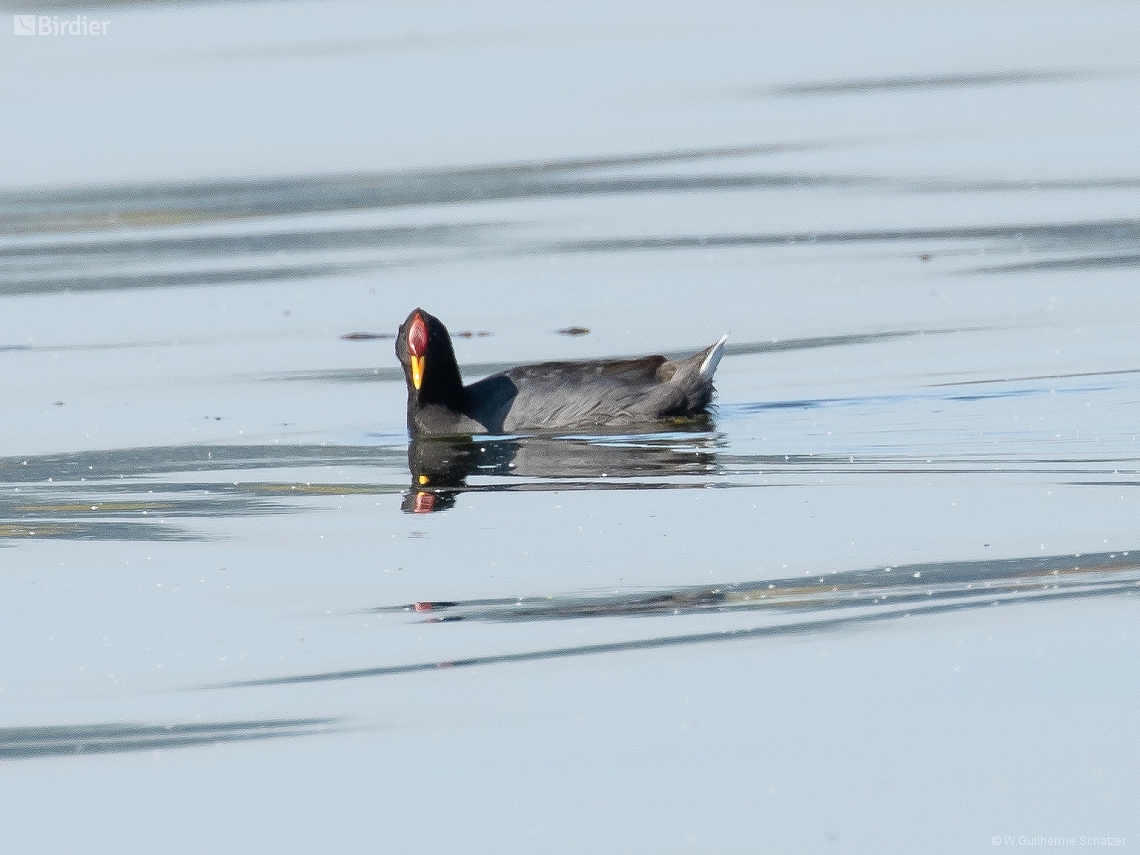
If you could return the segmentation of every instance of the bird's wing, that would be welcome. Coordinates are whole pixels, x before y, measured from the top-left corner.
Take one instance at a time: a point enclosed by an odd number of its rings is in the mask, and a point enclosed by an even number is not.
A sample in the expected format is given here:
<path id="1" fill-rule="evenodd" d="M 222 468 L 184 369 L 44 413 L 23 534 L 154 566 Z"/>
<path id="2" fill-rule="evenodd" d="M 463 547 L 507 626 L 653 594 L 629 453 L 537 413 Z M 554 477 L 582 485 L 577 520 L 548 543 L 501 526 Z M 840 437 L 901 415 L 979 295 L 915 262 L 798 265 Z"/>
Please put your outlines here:
<path id="1" fill-rule="evenodd" d="M 504 422 L 506 430 L 551 429 L 574 426 L 601 425 L 633 420 L 649 415 L 643 411 L 647 403 L 665 391 L 657 378 L 657 369 L 666 361 L 663 357 L 656 356 L 635 360 L 611 360 L 576 363 L 547 363 L 513 369 L 505 374 L 515 383 L 517 391 Z"/>
<path id="2" fill-rule="evenodd" d="M 632 383 L 643 382 L 653 382 L 658 368 L 667 360 L 662 356 L 649 356 L 637 359 L 597 360 L 577 362 L 549 362 L 518 367 L 505 373 L 517 383 L 539 383 L 574 384 L 582 382 L 596 382 L 598 378 L 606 378 L 618 382 Z"/>

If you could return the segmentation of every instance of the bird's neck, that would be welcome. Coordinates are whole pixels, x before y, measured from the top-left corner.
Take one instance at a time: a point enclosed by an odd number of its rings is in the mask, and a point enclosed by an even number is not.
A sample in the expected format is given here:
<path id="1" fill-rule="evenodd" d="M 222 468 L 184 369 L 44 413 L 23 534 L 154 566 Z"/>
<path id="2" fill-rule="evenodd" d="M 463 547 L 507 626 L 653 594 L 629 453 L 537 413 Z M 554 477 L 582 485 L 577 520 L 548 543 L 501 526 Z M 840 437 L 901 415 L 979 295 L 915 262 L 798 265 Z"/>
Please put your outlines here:
<path id="1" fill-rule="evenodd" d="M 421 387 L 415 395 L 416 400 L 422 405 L 437 404 L 460 412 L 464 412 L 467 397 L 460 372 L 453 352 L 437 352 L 428 357 Z"/>

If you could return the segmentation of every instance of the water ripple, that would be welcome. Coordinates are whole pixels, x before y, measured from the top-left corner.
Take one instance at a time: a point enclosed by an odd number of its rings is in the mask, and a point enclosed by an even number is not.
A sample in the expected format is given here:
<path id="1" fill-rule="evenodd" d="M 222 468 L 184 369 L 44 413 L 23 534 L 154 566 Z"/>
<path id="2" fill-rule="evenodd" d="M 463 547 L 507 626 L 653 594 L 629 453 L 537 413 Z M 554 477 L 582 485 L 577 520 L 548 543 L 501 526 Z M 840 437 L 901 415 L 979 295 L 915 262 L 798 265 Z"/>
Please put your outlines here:
<path id="1" fill-rule="evenodd" d="M 497 621 L 529 621 L 546 619 L 627 617 L 633 615 L 683 616 L 702 611 L 742 610 L 765 613 L 769 622 L 751 627 L 692 633 L 670 633 L 608 642 L 470 656 L 440 660 L 267 677 L 200 687 L 206 689 L 289 685 L 381 677 L 445 669 L 523 663 L 622 652 L 850 630 L 875 623 L 989 607 L 1116 595 L 1133 596 L 1140 587 L 1140 555 L 1134 551 L 1078 556 L 1027 557 L 985 562 L 947 562 L 874 569 L 801 580 L 781 580 L 601 596 L 440 602 L 427 602 L 375 610 L 427 614 L 429 622 L 444 623 L 460 618 Z"/>
<path id="2" fill-rule="evenodd" d="M 0 728 L 0 759 L 20 759 L 158 750 L 229 742 L 263 740 L 333 732 L 339 729 L 340 720 L 332 718 L 302 718 L 161 725 L 116 724 L 92 724 L 68 726 L 33 726 Z"/>

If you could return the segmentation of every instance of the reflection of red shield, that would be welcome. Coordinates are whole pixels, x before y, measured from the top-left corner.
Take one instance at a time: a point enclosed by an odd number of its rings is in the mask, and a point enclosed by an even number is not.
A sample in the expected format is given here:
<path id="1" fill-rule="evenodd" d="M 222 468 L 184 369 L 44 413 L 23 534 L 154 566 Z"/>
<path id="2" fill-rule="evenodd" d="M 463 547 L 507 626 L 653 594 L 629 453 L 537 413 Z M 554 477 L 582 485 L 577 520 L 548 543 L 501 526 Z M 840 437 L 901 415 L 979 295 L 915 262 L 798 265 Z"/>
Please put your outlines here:
<path id="1" fill-rule="evenodd" d="M 435 494 L 421 491 L 417 493 L 414 500 L 413 513 L 424 513 L 431 512 L 434 508 L 436 500 Z"/>

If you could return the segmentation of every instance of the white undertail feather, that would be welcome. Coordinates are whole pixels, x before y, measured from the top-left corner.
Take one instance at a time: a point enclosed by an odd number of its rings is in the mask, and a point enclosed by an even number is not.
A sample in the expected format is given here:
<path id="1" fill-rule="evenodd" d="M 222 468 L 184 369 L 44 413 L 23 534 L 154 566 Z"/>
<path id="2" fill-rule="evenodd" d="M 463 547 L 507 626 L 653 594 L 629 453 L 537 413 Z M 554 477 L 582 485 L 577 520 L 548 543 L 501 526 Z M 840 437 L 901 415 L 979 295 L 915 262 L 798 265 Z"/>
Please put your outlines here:
<path id="1" fill-rule="evenodd" d="M 728 334 L 726 332 L 712 348 L 708 355 L 700 366 L 699 373 L 703 378 L 711 378 L 715 372 L 722 357 L 725 343 L 728 338 Z"/>

